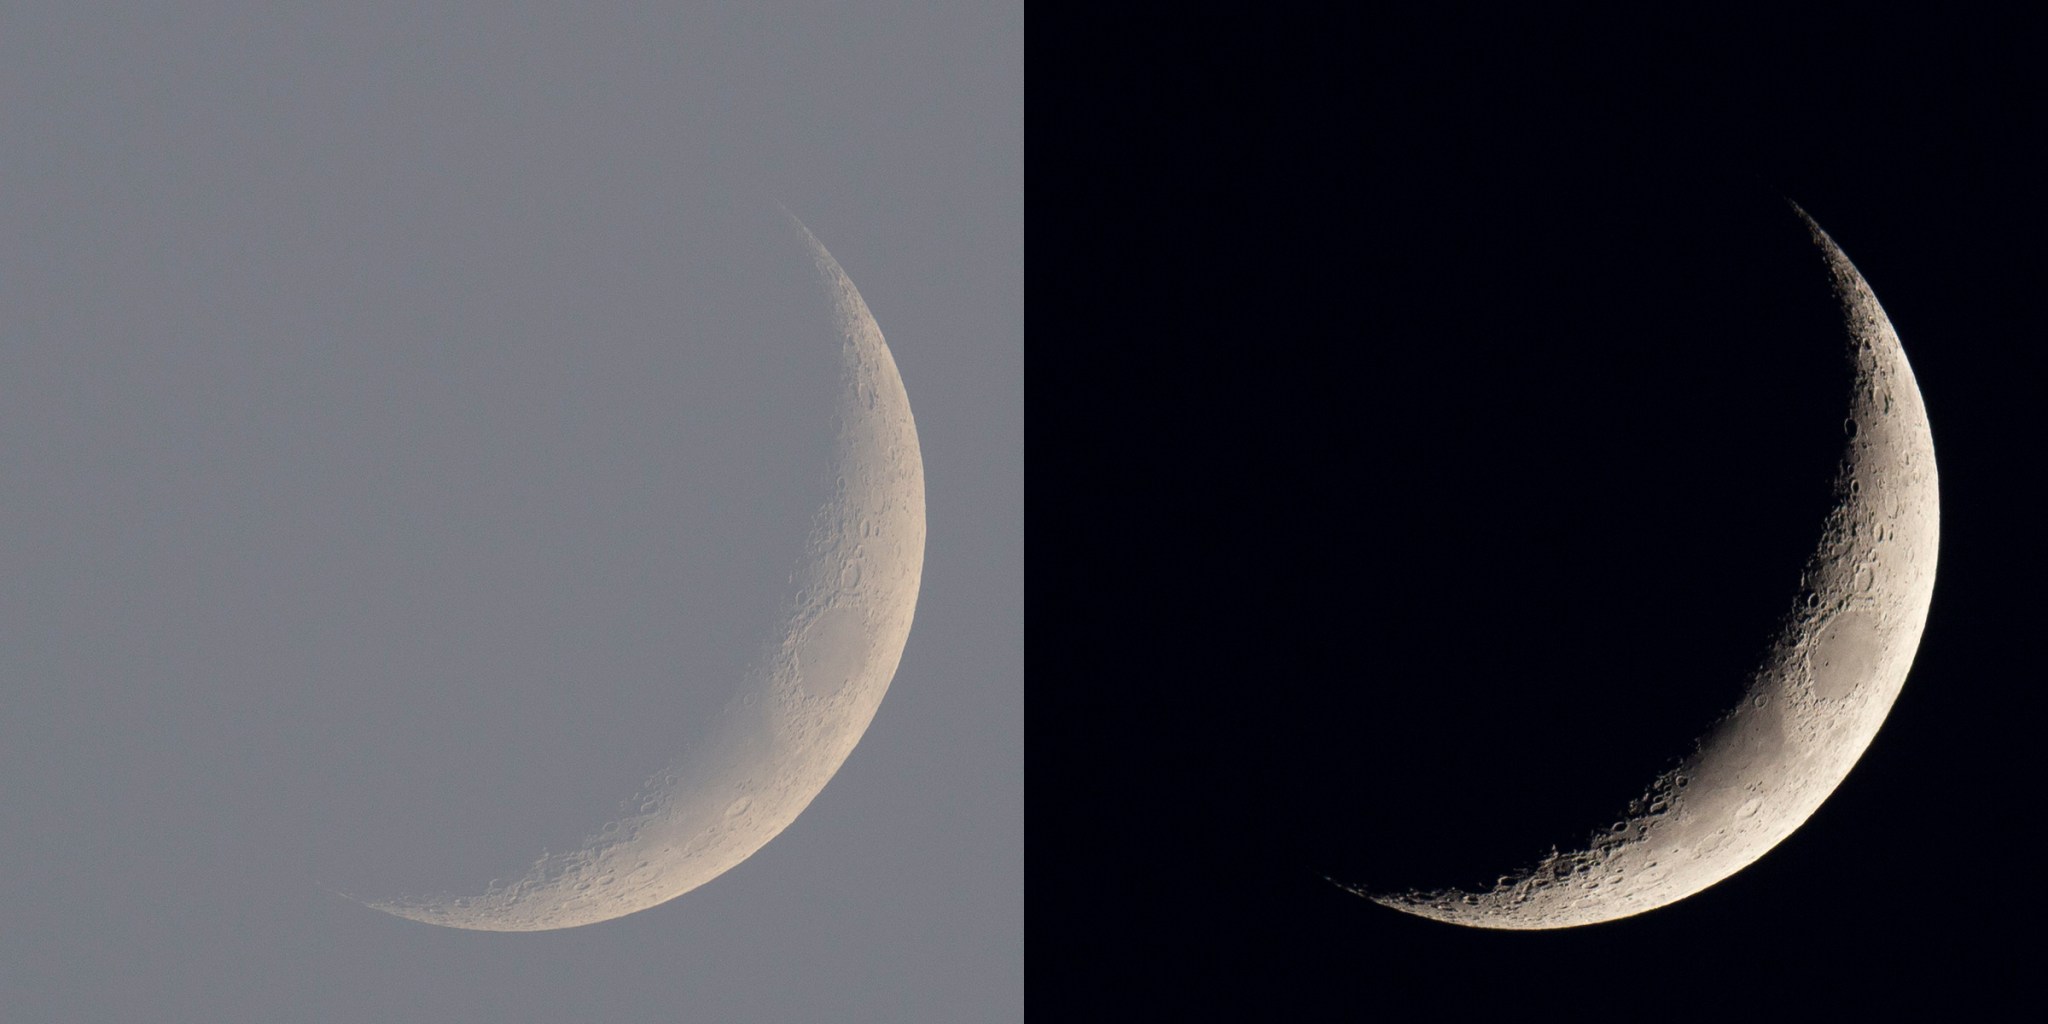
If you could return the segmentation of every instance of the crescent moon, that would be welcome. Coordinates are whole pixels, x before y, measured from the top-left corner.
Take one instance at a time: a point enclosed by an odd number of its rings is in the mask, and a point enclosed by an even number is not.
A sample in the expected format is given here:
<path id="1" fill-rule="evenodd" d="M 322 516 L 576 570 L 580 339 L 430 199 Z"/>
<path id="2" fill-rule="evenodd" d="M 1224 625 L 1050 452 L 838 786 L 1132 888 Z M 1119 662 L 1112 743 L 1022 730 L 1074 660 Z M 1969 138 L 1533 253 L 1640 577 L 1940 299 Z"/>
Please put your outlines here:
<path id="1" fill-rule="evenodd" d="M 806 545 L 762 656 L 754 662 L 700 744 L 646 782 L 623 817 L 605 825 L 572 853 L 541 856 L 524 876 L 468 895 L 358 901 L 399 917 L 449 927 L 493 931 L 537 931 L 593 924 L 656 906 L 702 885 L 746 859 L 787 828 L 830 780 L 866 731 L 900 663 L 920 588 L 927 526 L 921 449 L 905 389 L 885 339 L 857 289 L 830 254 L 793 215 L 787 218 L 808 246 L 841 340 L 833 485 L 813 517 Z"/>
<path id="2" fill-rule="evenodd" d="M 1582 849 L 1549 855 L 1484 892 L 1455 890 L 1377 892 L 1349 885 L 1343 887 L 1396 910 L 1454 924 L 1493 929 L 1552 929 L 1597 923 L 1635 915 L 1695 894 L 1749 866 L 1804 823 L 1847 775 L 1882 725 L 1910 669 L 1927 616 L 1935 574 L 1939 527 L 1937 474 L 1930 428 L 1917 383 L 1893 327 L 1866 282 L 1832 239 L 1795 205 L 1826 263 L 1845 321 L 1855 385 L 1844 428 L 1847 439 L 1834 482 L 1834 505 L 1802 577 L 1801 592 L 1738 705 L 1718 719 L 1677 767 L 1661 775 L 1608 826 L 1595 831 Z"/>

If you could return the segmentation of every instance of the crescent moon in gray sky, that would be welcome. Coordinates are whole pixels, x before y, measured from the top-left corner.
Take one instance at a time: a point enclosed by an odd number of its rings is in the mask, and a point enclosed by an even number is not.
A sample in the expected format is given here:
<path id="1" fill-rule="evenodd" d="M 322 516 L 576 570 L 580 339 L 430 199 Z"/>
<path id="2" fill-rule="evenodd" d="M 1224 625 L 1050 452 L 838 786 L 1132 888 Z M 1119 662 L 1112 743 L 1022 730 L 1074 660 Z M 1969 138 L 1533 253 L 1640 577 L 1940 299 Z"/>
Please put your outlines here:
<path id="1" fill-rule="evenodd" d="M 792 216 L 790 222 L 807 245 L 830 303 L 840 346 L 841 370 L 833 460 L 837 481 L 816 512 L 791 588 L 770 631 L 767 652 L 753 663 L 703 741 L 645 783 L 624 817 L 607 824 L 572 853 L 543 855 L 524 876 L 468 896 L 405 897 L 363 903 L 401 917 L 449 927 L 496 931 L 534 931 L 594 924 L 658 905 L 704 884 L 749 857 L 787 827 L 833 777 L 870 724 L 900 662 L 920 588 L 926 528 L 923 470 L 919 441 L 903 383 L 882 334 L 856 288 L 825 248 Z"/>
<path id="2" fill-rule="evenodd" d="M 1549 929 L 1597 923 L 1645 912 L 1697 893 L 1754 862 L 1804 823 L 1850 771 L 1882 724 L 1910 669 L 1929 609 L 1938 549 L 1939 505 L 1934 449 L 1921 394 L 1897 336 L 1868 285 L 1832 239 L 1799 210 L 1832 277 L 1845 319 L 1855 384 L 1844 428 L 1847 439 L 1835 480 L 1835 504 L 1803 575 L 1801 591 L 1740 703 L 1714 723 L 1689 756 L 1660 776 L 1609 825 L 1594 832 L 1583 849 L 1551 855 L 1482 893 L 1448 890 L 1389 893 L 1344 886 L 1391 908 L 1453 924 L 1500 929 Z"/>

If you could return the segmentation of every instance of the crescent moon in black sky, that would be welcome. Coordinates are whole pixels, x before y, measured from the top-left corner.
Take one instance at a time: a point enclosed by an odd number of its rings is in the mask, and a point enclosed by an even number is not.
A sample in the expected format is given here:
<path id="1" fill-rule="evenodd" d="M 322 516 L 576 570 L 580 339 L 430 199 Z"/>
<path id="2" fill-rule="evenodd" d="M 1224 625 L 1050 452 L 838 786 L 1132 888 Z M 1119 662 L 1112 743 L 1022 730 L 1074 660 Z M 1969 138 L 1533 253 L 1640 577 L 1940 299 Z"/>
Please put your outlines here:
<path id="1" fill-rule="evenodd" d="M 1498 929 L 1550 929 L 1597 923 L 1641 913 L 1696 894 L 1757 860 L 1806 821 L 1847 775 L 1881 727 L 1910 669 L 1929 610 L 1938 552 L 1939 497 L 1933 442 L 1921 394 L 1896 333 L 1866 282 L 1833 240 L 1800 210 L 1840 298 L 1855 382 L 1844 428 L 1848 436 L 1834 481 L 1834 506 L 1805 569 L 1800 593 L 1741 700 L 1707 730 L 1692 753 L 1664 774 L 1578 850 L 1553 853 L 1483 893 L 1452 890 L 1391 892 L 1344 886 L 1394 909 L 1455 924 Z"/>

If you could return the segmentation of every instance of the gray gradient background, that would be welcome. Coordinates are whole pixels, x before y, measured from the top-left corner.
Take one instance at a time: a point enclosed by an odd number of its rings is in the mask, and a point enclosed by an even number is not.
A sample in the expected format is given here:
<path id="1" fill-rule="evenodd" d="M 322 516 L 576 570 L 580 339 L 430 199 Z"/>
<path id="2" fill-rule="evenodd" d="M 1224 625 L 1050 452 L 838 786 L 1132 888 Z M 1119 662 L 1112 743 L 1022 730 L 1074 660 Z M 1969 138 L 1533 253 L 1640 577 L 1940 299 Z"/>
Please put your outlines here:
<path id="1" fill-rule="evenodd" d="M 983 1021 L 1022 1017 L 1022 13 L 1020 4 L 422 4 L 15 4 L 0 13 L 0 786 L 0 1012 L 9 1021 Z M 325 892 L 474 887 L 596 827 L 728 694 L 797 555 L 823 446 L 831 360 L 815 361 L 798 288 L 755 221 L 725 214 L 750 196 L 779 200 L 804 219 L 857 283 L 892 346 L 918 421 L 926 464 L 930 528 L 922 595 L 901 668 L 866 738 L 808 811 L 763 851 L 711 884 L 655 909 L 590 928 L 518 936 L 443 930 L 377 914 Z"/>

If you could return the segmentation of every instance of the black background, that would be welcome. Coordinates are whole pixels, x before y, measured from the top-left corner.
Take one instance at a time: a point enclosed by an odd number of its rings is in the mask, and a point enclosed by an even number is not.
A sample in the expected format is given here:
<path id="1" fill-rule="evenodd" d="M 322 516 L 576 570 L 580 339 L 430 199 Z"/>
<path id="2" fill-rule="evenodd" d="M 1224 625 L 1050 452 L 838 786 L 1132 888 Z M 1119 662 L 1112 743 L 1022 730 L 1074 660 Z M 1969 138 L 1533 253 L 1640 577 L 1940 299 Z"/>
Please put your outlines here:
<path id="1" fill-rule="evenodd" d="M 1744 1008 L 1759 1017 L 1915 996 L 2000 1002 L 2026 994 L 2041 940 L 2023 924 L 2044 911 L 2031 810 L 2041 727 L 2036 479 L 2041 461 L 2040 198 L 2043 79 L 2021 57 L 2047 40 L 2027 26 L 1920 21 L 1627 22 L 1537 16 L 1431 25 L 1280 18 L 1067 26 L 1035 14 L 1031 28 L 1029 969 L 1033 1011 L 1084 1010 L 1109 991 L 1163 1011 L 1297 1018 L 1490 1019 L 1561 1009 L 1680 1017 Z M 1934 603 L 1914 668 L 1881 733 L 1847 780 L 1802 828 L 1751 867 L 1689 900 L 1621 922 L 1540 934 L 1468 930 L 1396 914 L 1337 889 L 1325 874 L 1376 887 L 1482 885 L 1607 821 L 1741 692 L 1818 536 L 1848 397 L 1840 320 L 1820 259 L 1786 200 L 1803 206 L 1859 267 L 1900 333 L 1930 414 L 1941 478 L 1942 536 Z"/>

